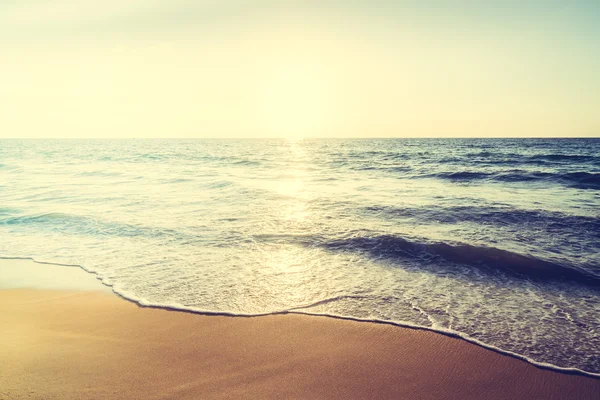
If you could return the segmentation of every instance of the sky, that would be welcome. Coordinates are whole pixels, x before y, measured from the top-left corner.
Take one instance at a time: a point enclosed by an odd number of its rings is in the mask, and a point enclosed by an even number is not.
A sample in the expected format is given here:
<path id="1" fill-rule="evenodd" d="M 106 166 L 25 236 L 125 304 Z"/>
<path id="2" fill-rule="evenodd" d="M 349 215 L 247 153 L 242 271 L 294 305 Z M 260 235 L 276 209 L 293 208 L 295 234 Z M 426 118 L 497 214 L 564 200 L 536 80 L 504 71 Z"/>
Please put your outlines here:
<path id="1" fill-rule="evenodd" d="M 428 1 L 413 1 L 157 0 L 7 0 L 0 5 L 0 138 L 113 138 L 382 137 L 479 137 L 600 136 L 600 11 L 599 1 Z"/>

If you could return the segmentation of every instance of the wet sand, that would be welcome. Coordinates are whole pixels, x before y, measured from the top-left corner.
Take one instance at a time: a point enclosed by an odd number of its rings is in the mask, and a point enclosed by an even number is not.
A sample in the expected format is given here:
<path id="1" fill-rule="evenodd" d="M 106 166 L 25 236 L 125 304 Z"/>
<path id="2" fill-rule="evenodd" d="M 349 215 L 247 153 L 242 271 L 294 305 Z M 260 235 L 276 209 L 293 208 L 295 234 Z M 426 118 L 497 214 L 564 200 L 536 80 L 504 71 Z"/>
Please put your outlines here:
<path id="1" fill-rule="evenodd" d="M 4 288 L 0 292 L 0 399 L 206 399 L 217 398 L 282 399 L 600 399 L 600 380 L 541 369 L 520 360 L 500 354 L 460 340 L 432 332 L 380 324 L 290 314 L 260 317 L 236 317 L 210 316 L 140 307 L 109 293 L 88 291 Z"/>

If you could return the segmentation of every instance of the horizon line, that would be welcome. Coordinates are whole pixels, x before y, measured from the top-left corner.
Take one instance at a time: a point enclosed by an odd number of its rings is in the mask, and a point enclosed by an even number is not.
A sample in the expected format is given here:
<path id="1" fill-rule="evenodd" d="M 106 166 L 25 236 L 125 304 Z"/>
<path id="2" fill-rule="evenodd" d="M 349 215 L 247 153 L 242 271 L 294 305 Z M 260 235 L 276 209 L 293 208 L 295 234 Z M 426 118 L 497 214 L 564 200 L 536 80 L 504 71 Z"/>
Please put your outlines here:
<path id="1" fill-rule="evenodd" d="M 0 140 L 280 140 L 291 141 L 314 140 L 386 140 L 409 139 L 479 139 L 483 140 L 492 139 L 600 139 L 600 135 L 596 136 L 490 136 L 486 137 L 476 136 L 433 136 L 419 137 L 415 136 L 381 137 L 309 137 L 296 138 L 276 137 L 114 137 L 91 137 L 87 138 L 83 137 L 27 137 L 23 138 L 15 137 L 10 137 L 0 138 Z"/>

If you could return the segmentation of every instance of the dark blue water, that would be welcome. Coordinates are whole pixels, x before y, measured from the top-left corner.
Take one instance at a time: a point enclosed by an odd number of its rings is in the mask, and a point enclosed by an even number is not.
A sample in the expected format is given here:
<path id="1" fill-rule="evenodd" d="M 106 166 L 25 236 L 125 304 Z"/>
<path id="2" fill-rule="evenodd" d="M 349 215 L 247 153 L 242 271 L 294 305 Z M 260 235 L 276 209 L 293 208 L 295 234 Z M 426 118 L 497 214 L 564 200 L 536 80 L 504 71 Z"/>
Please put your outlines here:
<path id="1" fill-rule="evenodd" d="M 81 266 L 102 276 L 118 293 L 141 303 L 208 312 L 260 314 L 286 310 L 390 321 L 444 331 L 542 363 L 600 373 L 600 139 L 365 139 L 361 140 L 262 140 L 0 141 L 0 254 Z"/>

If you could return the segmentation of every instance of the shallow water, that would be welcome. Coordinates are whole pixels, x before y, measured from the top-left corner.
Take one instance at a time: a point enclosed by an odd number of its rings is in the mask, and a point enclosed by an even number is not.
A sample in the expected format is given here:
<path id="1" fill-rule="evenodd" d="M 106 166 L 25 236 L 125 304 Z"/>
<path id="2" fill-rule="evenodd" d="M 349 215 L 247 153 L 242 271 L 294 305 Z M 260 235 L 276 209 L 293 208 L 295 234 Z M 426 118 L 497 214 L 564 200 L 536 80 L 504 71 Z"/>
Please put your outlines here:
<path id="1" fill-rule="evenodd" d="M 37 260 L 79 265 L 98 274 L 120 294 L 142 303 L 213 312 L 259 314 L 287 310 L 393 321 L 448 331 L 545 363 L 600 373 L 600 139 L 486 139 L 390 139 L 386 140 L 262 140 L 0 141 L 0 255 L 8 257 L 32 257 Z"/>

